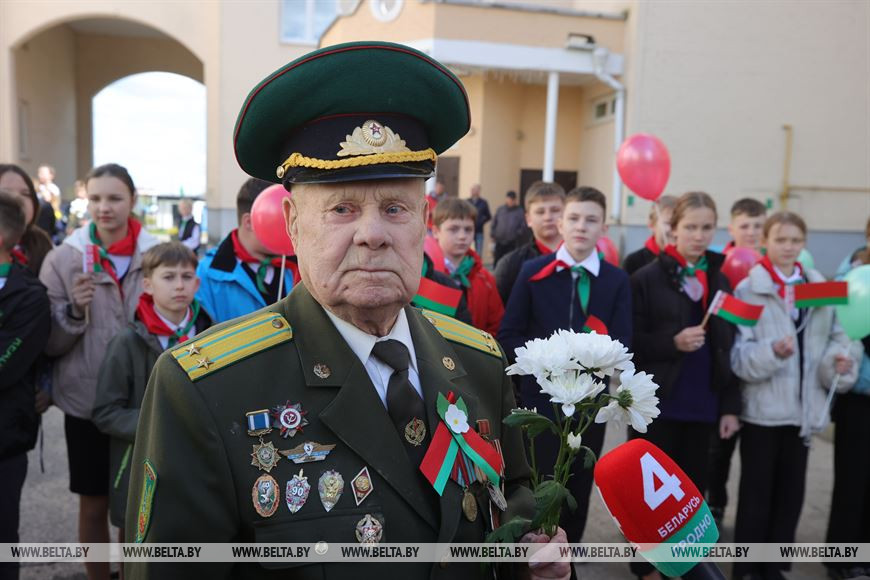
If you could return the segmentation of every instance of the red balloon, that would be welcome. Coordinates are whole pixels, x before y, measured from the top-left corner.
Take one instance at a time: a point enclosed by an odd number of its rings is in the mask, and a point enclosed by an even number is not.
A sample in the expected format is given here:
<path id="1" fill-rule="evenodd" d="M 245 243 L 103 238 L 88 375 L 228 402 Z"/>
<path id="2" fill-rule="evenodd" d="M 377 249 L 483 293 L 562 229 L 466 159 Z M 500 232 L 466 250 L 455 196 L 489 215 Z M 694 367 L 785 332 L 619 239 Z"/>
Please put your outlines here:
<path id="1" fill-rule="evenodd" d="M 737 284 L 745 278 L 752 267 L 762 259 L 761 254 L 752 248 L 740 247 L 736 247 L 729 250 L 721 270 L 728 280 L 732 288 L 736 288 Z"/>
<path id="2" fill-rule="evenodd" d="M 290 197 L 290 193 L 280 184 L 276 184 L 265 189 L 258 195 L 253 204 L 251 212 L 252 227 L 257 238 L 269 251 L 279 255 L 294 255 L 294 248 L 288 233 L 282 206 L 283 199 Z"/>
<path id="3" fill-rule="evenodd" d="M 617 169 L 624 184 L 631 190 L 642 198 L 655 201 L 662 193 L 668 181 L 670 172 L 670 159 L 668 151 L 662 142 L 656 137 L 650 134 L 638 133 L 627 138 L 620 147 L 617 154 Z"/>
<path id="4" fill-rule="evenodd" d="M 619 252 L 614 242 L 609 237 L 605 236 L 598 240 L 596 247 L 599 251 L 603 252 L 605 261 L 615 266 L 619 267 L 620 262 L 619 259 Z"/>

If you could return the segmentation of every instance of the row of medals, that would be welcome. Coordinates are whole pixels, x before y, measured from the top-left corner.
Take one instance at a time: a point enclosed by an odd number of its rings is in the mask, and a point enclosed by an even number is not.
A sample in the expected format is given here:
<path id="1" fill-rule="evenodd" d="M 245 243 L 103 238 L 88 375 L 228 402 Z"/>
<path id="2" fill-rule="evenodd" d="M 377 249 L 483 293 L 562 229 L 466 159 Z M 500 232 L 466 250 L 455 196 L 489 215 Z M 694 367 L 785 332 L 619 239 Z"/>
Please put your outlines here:
<path id="1" fill-rule="evenodd" d="M 289 450 L 279 450 L 270 442 L 264 442 L 262 436 L 271 432 L 273 428 L 279 429 L 282 437 L 293 437 L 308 424 L 305 411 L 301 410 L 301 404 L 287 402 L 283 405 L 246 413 L 248 424 L 248 434 L 259 438 L 259 444 L 252 445 L 252 465 L 266 472 L 257 479 L 252 490 L 252 502 L 257 513 L 262 517 L 270 517 L 276 512 L 279 503 L 280 489 L 277 482 L 269 473 L 283 455 L 295 463 L 300 464 L 323 461 L 334 448 L 335 444 L 328 445 L 307 441 Z M 323 508 L 328 512 L 335 506 L 344 490 L 344 478 L 337 470 L 325 470 L 318 479 L 318 491 Z M 297 513 L 307 501 L 311 488 L 303 468 L 286 483 L 285 500 L 291 513 Z M 363 543 L 376 543 L 382 538 L 383 528 L 378 519 L 369 513 L 356 524 L 356 538 Z M 357 507 L 361 504 L 374 490 L 367 466 L 363 467 L 350 482 Z M 417 447 L 425 440 L 426 431 L 425 422 L 416 418 L 410 421 L 404 431 L 406 442 Z M 478 517 L 477 501 L 466 482 L 461 506 L 464 516 L 473 523 Z M 490 483 L 486 484 L 493 504 L 502 512 L 507 508 L 502 490 Z M 482 420 L 479 430 L 485 438 L 489 432 L 488 421 Z"/>
<path id="2" fill-rule="evenodd" d="M 278 482 L 269 474 L 283 455 L 298 465 L 323 461 L 334 448 L 336 444 L 326 445 L 311 441 L 307 441 L 289 450 L 279 450 L 270 442 L 264 442 L 263 435 L 280 428 L 280 435 L 285 438 L 295 436 L 297 432 L 301 432 L 308 421 L 300 404 L 287 402 L 283 405 L 246 413 L 249 435 L 259 437 L 259 444 L 252 444 L 252 465 L 265 472 L 255 482 L 252 489 L 252 503 L 257 513 L 264 518 L 274 515 L 280 502 L 280 488 Z M 328 512 L 336 505 L 344 491 L 345 482 L 343 476 L 338 471 L 330 469 L 322 472 L 318 480 L 318 493 L 324 509 Z M 311 488 L 303 467 L 285 485 L 285 501 L 290 512 L 294 514 L 300 510 L 308 499 Z M 383 533 L 382 523 L 373 515 L 367 514 L 356 524 L 356 536 L 359 543 L 376 544 L 381 540 Z M 374 490 L 367 466 L 363 467 L 350 482 L 357 507 L 361 504 Z"/>

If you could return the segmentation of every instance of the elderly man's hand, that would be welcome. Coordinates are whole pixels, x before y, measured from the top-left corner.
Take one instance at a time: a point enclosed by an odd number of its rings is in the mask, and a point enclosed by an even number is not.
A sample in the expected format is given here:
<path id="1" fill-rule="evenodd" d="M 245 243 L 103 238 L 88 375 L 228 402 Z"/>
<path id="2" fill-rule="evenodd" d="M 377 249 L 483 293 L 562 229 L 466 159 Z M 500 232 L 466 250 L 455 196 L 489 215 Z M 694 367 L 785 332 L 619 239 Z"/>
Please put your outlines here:
<path id="1" fill-rule="evenodd" d="M 530 532 L 524 535 L 518 542 L 523 543 L 535 543 L 548 544 L 548 546 L 542 549 L 530 558 L 529 564 L 530 576 L 531 580 L 544 579 L 570 579 L 571 563 L 568 559 L 559 555 L 559 548 L 557 544 L 567 544 L 566 532 L 559 526 L 556 534 L 551 538 L 545 534 Z"/>

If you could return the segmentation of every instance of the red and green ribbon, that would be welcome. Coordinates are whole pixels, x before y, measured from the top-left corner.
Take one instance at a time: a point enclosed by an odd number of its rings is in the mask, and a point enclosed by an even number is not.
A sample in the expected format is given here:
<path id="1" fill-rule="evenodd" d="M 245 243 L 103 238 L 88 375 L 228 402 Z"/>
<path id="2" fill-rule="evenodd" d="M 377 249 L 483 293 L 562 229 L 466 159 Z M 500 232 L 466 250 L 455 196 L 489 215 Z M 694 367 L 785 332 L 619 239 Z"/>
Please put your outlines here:
<path id="1" fill-rule="evenodd" d="M 455 396 L 451 391 L 446 397 L 440 392 L 436 404 L 437 412 L 441 420 L 438 424 L 429 447 L 420 466 L 421 471 L 440 496 L 458 461 L 463 462 L 466 457 L 482 471 L 495 486 L 500 486 L 499 466 L 501 461 L 496 449 L 488 443 L 473 429 L 469 426 L 465 433 L 456 433 L 446 425 L 446 413 L 450 405 L 454 404 Z M 460 396 L 454 405 L 468 417 L 467 407 Z M 464 466 L 460 463 L 460 470 Z"/>

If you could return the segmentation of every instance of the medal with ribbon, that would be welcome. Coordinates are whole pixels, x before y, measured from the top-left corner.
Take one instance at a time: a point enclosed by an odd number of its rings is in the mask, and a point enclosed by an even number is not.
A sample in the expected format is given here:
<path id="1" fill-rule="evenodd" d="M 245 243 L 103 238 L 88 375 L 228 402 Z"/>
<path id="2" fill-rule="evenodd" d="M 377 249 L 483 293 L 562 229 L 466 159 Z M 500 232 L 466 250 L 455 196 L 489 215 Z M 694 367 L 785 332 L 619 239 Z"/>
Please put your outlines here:
<path id="1" fill-rule="evenodd" d="M 441 420 L 438 424 L 428 449 L 420 466 L 421 471 L 437 492 L 442 495 L 447 482 L 451 478 L 465 488 L 477 479 L 476 473 L 482 472 L 488 480 L 496 486 L 500 486 L 501 459 L 497 450 L 474 430 L 469 427 L 467 407 L 461 397 L 457 400 L 451 391 L 446 397 L 440 392 L 436 403 L 437 413 Z"/>

